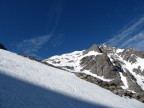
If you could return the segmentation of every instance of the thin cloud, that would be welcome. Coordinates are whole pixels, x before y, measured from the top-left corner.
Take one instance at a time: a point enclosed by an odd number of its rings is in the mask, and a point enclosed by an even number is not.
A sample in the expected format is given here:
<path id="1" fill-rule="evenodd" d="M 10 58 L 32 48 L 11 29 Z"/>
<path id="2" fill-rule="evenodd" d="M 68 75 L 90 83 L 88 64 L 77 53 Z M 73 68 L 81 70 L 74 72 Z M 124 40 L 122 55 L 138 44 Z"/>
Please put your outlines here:
<path id="1" fill-rule="evenodd" d="M 52 35 L 46 35 L 44 36 L 40 36 L 38 37 L 25 40 L 24 40 L 18 45 L 18 49 L 21 50 L 22 50 L 22 52 L 27 54 L 31 54 L 31 55 L 35 53 L 41 48 L 42 48 L 42 46 L 48 42 L 50 40 L 51 36 Z"/>
<path id="2" fill-rule="evenodd" d="M 135 48 L 140 50 L 144 50 L 144 47 L 142 47 L 144 42 L 144 16 L 141 17 L 141 18 L 132 24 L 123 28 L 119 33 L 114 36 L 112 37 L 114 38 L 112 38 L 105 43 L 107 43 L 114 46 L 122 48 L 126 48 L 130 47 Z"/>
<path id="3" fill-rule="evenodd" d="M 50 19 L 52 20 L 48 20 L 52 23 L 51 29 L 50 32 L 51 30 L 50 34 L 54 34 L 58 25 L 61 18 L 61 17 L 63 10 L 63 0 L 54 0 L 52 4 L 51 5 L 49 12 L 49 19 Z"/>
<path id="4" fill-rule="evenodd" d="M 131 48 L 129 47 L 135 48 L 139 50 L 144 50 L 144 32 L 139 32 L 141 33 L 137 34 L 131 38 L 125 41 L 121 46 L 122 47 L 126 47 Z"/>

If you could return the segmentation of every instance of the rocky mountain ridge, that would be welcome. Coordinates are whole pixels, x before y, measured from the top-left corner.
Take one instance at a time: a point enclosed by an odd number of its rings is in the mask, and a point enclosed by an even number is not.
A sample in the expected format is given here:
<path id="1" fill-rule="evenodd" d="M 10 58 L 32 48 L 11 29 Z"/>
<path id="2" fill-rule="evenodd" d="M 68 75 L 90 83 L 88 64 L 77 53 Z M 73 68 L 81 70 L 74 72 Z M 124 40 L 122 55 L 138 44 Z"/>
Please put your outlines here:
<path id="1" fill-rule="evenodd" d="M 59 56 L 54 56 L 47 59 L 42 62 L 44 62 L 55 67 L 56 67 L 67 70 L 68 71 L 74 72 L 81 78 L 96 84 L 110 90 L 115 93 L 119 95 L 124 95 L 125 91 L 127 91 L 127 93 L 133 93 L 132 97 L 135 98 L 139 98 L 137 97 L 141 96 L 140 101 L 144 102 L 144 52 L 135 50 L 135 49 L 130 48 L 126 49 L 120 49 L 104 44 L 100 46 L 98 46 L 94 44 L 94 45 L 87 49 L 82 51 L 77 51 Z M 109 87 L 115 86 L 112 90 L 105 86 L 107 85 L 111 86 Z M 101 82 L 102 83 L 97 83 L 97 82 Z"/>

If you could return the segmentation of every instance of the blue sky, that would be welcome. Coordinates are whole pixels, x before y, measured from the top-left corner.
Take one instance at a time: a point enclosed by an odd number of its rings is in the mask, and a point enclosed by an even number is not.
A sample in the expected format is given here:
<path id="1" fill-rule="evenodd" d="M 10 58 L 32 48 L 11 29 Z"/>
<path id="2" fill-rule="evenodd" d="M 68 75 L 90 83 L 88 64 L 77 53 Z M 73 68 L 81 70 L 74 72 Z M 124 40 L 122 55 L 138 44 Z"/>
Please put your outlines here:
<path id="1" fill-rule="evenodd" d="M 143 44 L 144 44 L 144 0 L 0 0 L 0 42 L 4 44 L 9 50 L 19 53 L 24 53 L 35 56 L 41 59 L 56 55 L 74 51 L 77 50 L 81 50 L 85 49 L 89 47 L 93 44 L 98 44 L 107 43 L 111 45 L 123 48 L 129 47 L 133 47 L 140 50 L 144 50 Z"/>

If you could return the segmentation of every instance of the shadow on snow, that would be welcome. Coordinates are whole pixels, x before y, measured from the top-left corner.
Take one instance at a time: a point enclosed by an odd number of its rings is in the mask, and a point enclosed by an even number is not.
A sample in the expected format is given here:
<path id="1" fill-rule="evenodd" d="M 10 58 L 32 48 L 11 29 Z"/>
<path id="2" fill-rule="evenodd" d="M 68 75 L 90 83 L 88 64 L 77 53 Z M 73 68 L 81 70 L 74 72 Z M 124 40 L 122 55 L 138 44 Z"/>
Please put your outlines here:
<path id="1" fill-rule="evenodd" d="M 92 104 L 92 103 L 81 100 L 68 96 L 62 94 L 46 89 L 43 88 L 20 80 L 6 75 L 0 73 L 0 108 L 106 108 L 106 106 L 104 106 L 96 104 Z"/>

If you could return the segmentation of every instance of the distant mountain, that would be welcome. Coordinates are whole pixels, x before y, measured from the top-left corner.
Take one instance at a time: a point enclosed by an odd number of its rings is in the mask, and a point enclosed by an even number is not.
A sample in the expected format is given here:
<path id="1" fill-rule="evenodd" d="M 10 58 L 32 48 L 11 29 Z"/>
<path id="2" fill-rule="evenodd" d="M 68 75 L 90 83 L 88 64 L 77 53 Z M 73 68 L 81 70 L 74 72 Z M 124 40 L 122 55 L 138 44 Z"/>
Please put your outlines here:
<path id="1" fill-rule="evenodd" d="M 96 84 L 111 91 L 116 94 L 120 95 L 121 96 L 128 96 L 139 100 L 143 102 L 144 102 L 144 52 L 135 50 L 135 49 L 130 48 L 126 49 L 121 49 L 113 47 L 109 45 L 104 44 L 100 46 L 98 46 L 94 44 L 94 45 L 87 49 L 82 51 L 76 51 L 71 53 L 65 54 L 58 56 L 54 56 L 47 59 L 42 62 L 44 62 L 55 67 L 76 73 L 79 77 L 88 81 Z"/>

